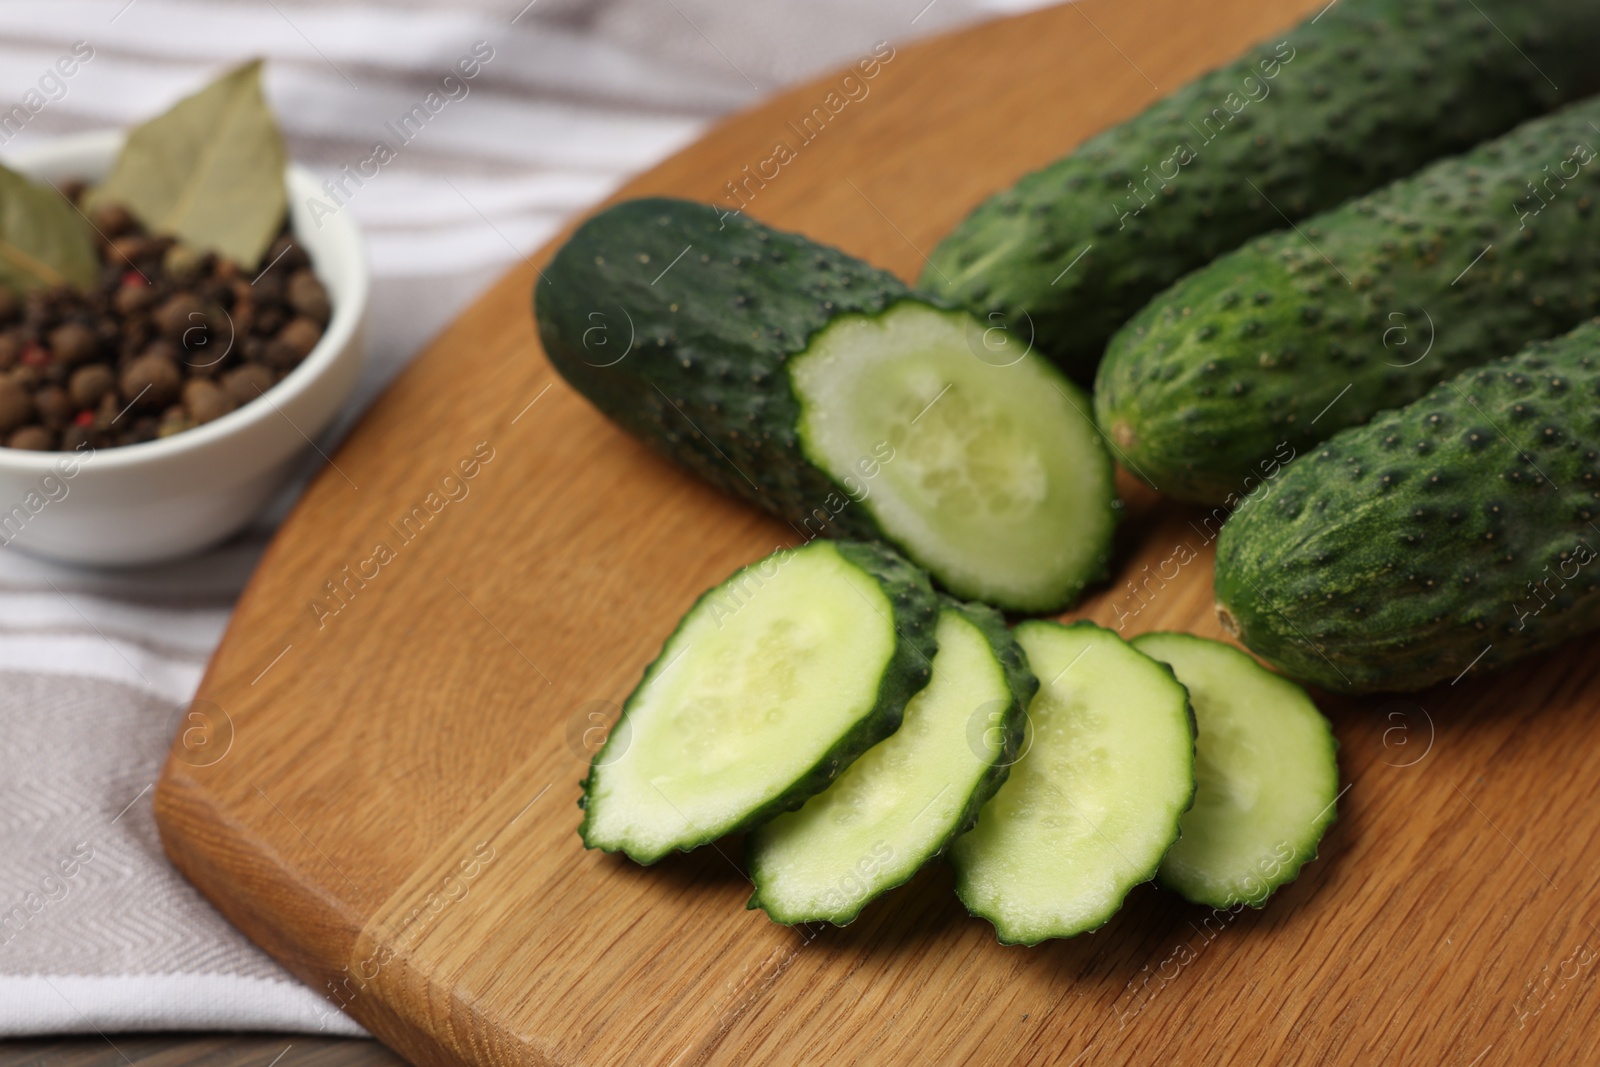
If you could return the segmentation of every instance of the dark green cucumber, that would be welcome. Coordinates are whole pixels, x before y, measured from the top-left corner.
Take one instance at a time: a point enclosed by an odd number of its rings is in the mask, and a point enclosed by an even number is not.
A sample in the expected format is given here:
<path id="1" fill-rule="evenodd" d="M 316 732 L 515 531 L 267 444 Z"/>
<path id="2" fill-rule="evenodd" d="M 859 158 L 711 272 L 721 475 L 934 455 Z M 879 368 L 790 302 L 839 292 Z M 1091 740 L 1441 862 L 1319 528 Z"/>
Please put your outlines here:
<path id="1" fill-rule="evenodd" d="M 747 837 L 747 865 L 756 889 L 747 907 L 763 909 L 775 921 L 787 924 L 822 920 L 841 926 L 853 921 L 869 901 L 906 881 L 974 822 L 981 807 L 1003 782 L 1023 740 L 1024 708 L 1039 687 L 1024 654 L 997 613 L 984 606 L 947 601 L 940 615 L 931 681 L 907 705 L 901 727 L 846 768 L 836 781 L 801 807 L 758 828 Z"/>
<path id="2" fill-rule="evenodd" d="M 1600 9 L 1583 0 L 1342 0 L 1306 23 L 1251 50 L 1237 62 L 1203 77 L 982 204 L 934 252 L 920 285 L 1007 325 L 1081 380 L 1088 381 L 1111 335 L 1149 299 L 1187 273 L 1258 235 L 1339 204 L 1600 88 Z"/>
<path id="3" fill-rule="evenodd" d="M 1420 400 L 1335 436 L 1285 470 L 1272 496 L 1233 516 L 1218 539 L 1215 588 L 1218 608 L 1225 625 L 1256 653 L 1291 675 L 1338 693 L 1414 689 L 1500 666 L 1600 626 L 1600 367 L 1599 321 L 1442 384 Z"/>
<path id="4" fill-rule="evenodd" d="M 1213 505 L 1244 494 L 1269 466 L 1383 410 L 1404 405 L 1459 371 L 1571 329 L 1600 308 L 1600 215 L 1595 211 L 1600 175 L 1600 98 L 1523 125 L 1510 134 L 1289 230 L 1263 238 L 1190 275 L 1144 309 L 1113 341 L 1099 375 L 1095 400 L 1101 425 L 1123 451 L 1131 469 L 1168 494 Z"/>
<path id="5" fill-rule="evenodd" d="M 1304 690 L 1230 645 L 1184 633 L 1149 633 L 1131 641 L 1136 649 L 1170 666 L 1188 692 L 1196 721 L 1194 806 L 1180 818 L 1181 836 L 1161 861 L 1157 881 L 1191 901 L 1223 909 L 1243 903 L 1260 909 L 1277 888 L 1295 879 L 1304 865 L 1316 858 L 1322 834 L 1335 819 L 1338 790 L 1337 743 L 1329 725 Z"/>
<path id="6" fill-rule="evenodd" d="M 1117 508 L 1111 464 L 1085 396 L 1040 356 L 987 345 L 984 328 L 967 314 L 916 300 L 898 280 L 831 248 L 704 205 L 672 200 L 638 200 L 617 205 L 585 223 L 558 253 L 535 288 L 537 318 L 546 352 L 563 377 L 622 426 L 708 481 L 788 521 L 798 533 L 884 540 L 893 544 L 953 593 L 1021 612 L 1062 608 L 1104 573 Z"/>
<path id="7" fill-rule="evenodd" d="M 786 549 L 741 570 L 700 598 L 678 626 L 629 699 L 584 782 L 584 844 L 651 864 L 674 849 L 686 851 L 729 833 L 740 832 L 796 807 L 824 788 L 855 758 L 898 729 L 907 701 L 926 685 L 937 646 L 934 633 L 940 604 L 925 575 L 888 549 L 865 543 L 817 541 L 798 549 Z"/>
<path id="8" fill-rule="evenodd" d="M 981 809 L 976 826 L 952 845 L 958 896 L 972 914 L 991 920 L 1002 944 L 1031 944 L 1093 930 L 1110 919 L 1134 885 L 1150 880 L 1179 834 L 1179 821 L 1194 799 L 1194 726 L 1187 693 L 1167 666 L 1134 649 L 1114 633 L 1085 622 L 1068 625 L 1031 620 L 1014 631 L 1042 685 L 1029 706 L 1025 750 L 992 800 Z"/>

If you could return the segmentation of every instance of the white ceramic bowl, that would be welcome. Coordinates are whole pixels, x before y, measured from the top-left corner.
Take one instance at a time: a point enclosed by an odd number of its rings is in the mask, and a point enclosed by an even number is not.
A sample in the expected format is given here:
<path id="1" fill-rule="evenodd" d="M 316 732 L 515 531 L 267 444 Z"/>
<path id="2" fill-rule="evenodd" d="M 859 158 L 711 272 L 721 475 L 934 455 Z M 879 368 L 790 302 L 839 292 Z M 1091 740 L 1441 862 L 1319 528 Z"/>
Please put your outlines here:
<path id="1" fill-rule="evenodd" d="M 65 563 L 111 566 L 146 564 L 190 554 L 219 541 L 244 526 L 279 491 L 297 458 L 335 416 L 356 382 L 363 354 L 369 275 L 361 233 L 347 211 L 322 219 L 319 228 L 309 217 L 306 200 L 322 193 L 309 171 L 292 165 L 287 172 L 290 221 L 333 303 L 333 315 L 322 338 L 305 360 L 264 396 L 202 426 L 156 441 L 79 453 L 33 452 L 0 447 L 0 545 Z M 124 137 L 119 130 L 63 137 L 31 150 L 7 154 L 5 163 L 34 177 L 56 181 L 69 178 L 98 179 L 107 171 Z"/>

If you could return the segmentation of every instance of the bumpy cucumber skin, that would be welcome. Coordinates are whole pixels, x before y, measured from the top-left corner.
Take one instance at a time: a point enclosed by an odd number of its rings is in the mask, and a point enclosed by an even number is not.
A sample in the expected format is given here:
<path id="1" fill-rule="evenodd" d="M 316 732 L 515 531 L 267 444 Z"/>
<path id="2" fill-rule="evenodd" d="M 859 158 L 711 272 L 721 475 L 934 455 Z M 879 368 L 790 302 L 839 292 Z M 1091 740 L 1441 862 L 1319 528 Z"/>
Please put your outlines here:
<path id="1" fill-rule="evenodd" d="M 1175 885 L 1157 870 L 1156 882 L 1163 888 L 1177 893 L 1191 902 L 1219 909 L 1233 908 L 1242 902 L 1259 911 L 1278 889 L 1296 880 L 1305 866 L 1318 858 L 1320 842 L 1338 816 L 1336 802 L 1330 802 L 1311 824 L 1301 842 L 1296 844 L 1294 855 L 1283 862 L 1279 872 L 1271 878 L 1262 878 L 1263 892 L 1253 898 L 1211 897 Z M 1154 639 L 1179 640 L 1208 645 L 1238 657 L 1239 668 L 1269 673 L 1247 654 L 1221 642 L 1182 632 L 1152 632 L 1134 638 L 1130 644 L 1161 662 L 1166 663 L 1150 647 L 1157 643 Z M 1325 731 L 1329 762 L 1334 765 L 1337 780 L 1337 754 L 1339 743 L 1326 719 L 1318 710 Z M 1195 728 L 1197 753 L 1199 744 L 1199 726 L 1191 698 L 1190 711 Z M 1306 702 L 1315 707 L 1309 696 L 1301 690 Z M 1284 677 L 1284 684 L 1294 685 Z"/>
<path id="2" fill-rule="evenodd" d="M 1197 731 L 1195 714 L 1186 689 L 1169 665 L 1142 652 L 1115 633 L 1084 619 L 1065 624 L 1054 620 L 1028 620 L 1015 629 L 1051 627 L 1064 630 L 1087 628 L 1101 631 L 1127 646 L 1162 671 L 1181 695 L 1189 732 L 1189 793 L 1173 816 L 1172 836 L 1163 850 L 1143 872 L 1139 872 L 1129 884 L 1129 891 L 1138 885 L 1155 879 L 1162 857 L 1180 837 L 1179 823 L 1182 815 L 1192 808 L 1198 785 L 1193 772 Z M 957 865 L 956 895 L 970 915 L 986 920 L 994 926 L 998 943 L 1005 946 L 1034 946 L 1050 939 L 1073 937 L 1099 929 L 1112 919 L 1124 902 L 1126 895 L 1095 921 L 1081 927 L 1053 932 L 1040 938 L 1008 931 L 1004 916 L 990 914 L 978 908 L 965 891 L 965 881 L 961 868 Z M 997 793 L 1001 782 L 994 787 Z"/>
<path id="3" fill-rule="evenodd" d="M 1286 470 L 1273 498 L 1231 518 L 1218 540 L 1215 590 L 1222 620 L 1251 650 L 1294 677 L 1338 693 L 1411 690 L 1512 662 L 1600 626 L 1600 451 L 1600 329 L 1599 319 L 1558 340 L 1531 344 L 1520 354 L 1460 375 L 1403 409 L 1383 413 L 1366 426 L 1342 432 Z"/>
<path id="4" fill-rule="evenodd" d="M 894 652 L 884 670 L 873 707 L 814 764 L 765 804 L 753 810 L 736 826 L 678 847 L 684 853 L 727 834 L 741 833 L 785 811 L 798 809 L 809 797 L 822 790 L 853 760 L 899 728 L 907 701 L 927 684 L 937 647 L 935 632 L 940 602 L 925 573 L 882 544 L 845 541 L 814 542 L 791 551 L 836 549 L 845 560 L 878 582 L 893 607 L 892 621 L 897 637 Z M 655 863 L 665 855 L 635 856 L 624 847 L 607 847 L 590 841 L 590 797 L 599 773 L 608 764 L 607 753 L 619 732 L 614 727 L 580 783 L 584 791 L 577 804 L 586 812 L 578 831 L 586 847 L 625 853 L 645 866 Z M 662 646 L 666 647 L 704 602 L 746 571 L 748 566 L 699 597 Z M 641 682 L 623 705 L 617 725 L 627 717 L 661 661 L 660 655 L 646 669 Z"/>
<path id="5" fill-rule="evenodd" d="M 1082 381 L 1089 381 L 1108 339 L 1142 304 L 1186 273 L 1284 222 L 1323 211 L 1600 88 L 1600 15 L 1580 0 L 1343 0 L 1316 19 L 1254 48 L 1236 63 L 1211 73 L 982 204 L 936 249 L 919 285 L 964 304 L 982 317 L 997 312 L 1020 337 L 1032 333 L 1037 348 Z M 1217 108 L 1240 112 L 1222 127 L 1195 128 Z M 1194 154 L 1186 165 L 1174 154 L 1182 145 Z"/>
<path id="6" fill-rule="evenodd" d="M 1004 737 L 998 760 L 980 777 L 952 831 L 904 878 L 854 902 L 850 910 L 819 920 L 817 916 L 796 914 L 786 910 L 781 902 L 764 898 L 758 869 L 750 859 L 755 840 L 746 838 L 747 870 L 751 872 L 755 889 L 746 906 L 747 910 L 764 910 L 772 921 L 790 925 L 801 922 L 826 921 L 839 927 L 853 922 L 870 902 L 910 880 L 925 865 L 943 854 L 957 837 L 974 826 L 980 810 L 1004 782 L 1025 738 L 1025 709 L 1040 684 L 1027 664 L 1027 659 L 999 612 L 983 604 L 965 602 L 941 595 L 941 608 L 958 612 L 981 631 L 1001 667 L 1012 699 L 999 725 Z"/>
<path id="7" fill-rule="evenodd" d="M 1097 418 L 1136 472 L 1168 494 L 1213 505 L 1244 494 L 1284 449 L 1303 450 L 1337 431 L 1409 402 L 1457 372 L 1570 329 L 1600 309 L 1600 285 L 1594 281 L 1600 243 L 1600 158 L 1581 165 L 1573 155 L 1579 146 L 1600 150 L 1599 98 L 1526 124 L 1506 136 L 1291 229 L 1261 239 L 1192 274 L 1151 303 L 1114 339 L 1100 370 L 1096 396 Z M 1536 206 L 1528 182 L 1545 178 L 1544 166 L 1578 172 L 1537 214 L 1521 220 L 1519 212 Z"/>
<path id="8" fill-rule="evenodd" d="M 912 294 L 899 280 L 835 249 L 704 204 L 658 198 L 623 202 L 586 221 L 556 255 L 533 290 L 542 347 L 563 377 L 614 421 L 658 451 L 712 484 L 791 523 L 803 522 L 822 509 L 837 536 L 870 540 L 884 537 L 865 508 L 845 505 L 851 494 L 805 458 L 796 433 L 800 410 L 784 366 L 789 358 L 805 350 L 813 336 L 841 314 L 878 315 Z"/>

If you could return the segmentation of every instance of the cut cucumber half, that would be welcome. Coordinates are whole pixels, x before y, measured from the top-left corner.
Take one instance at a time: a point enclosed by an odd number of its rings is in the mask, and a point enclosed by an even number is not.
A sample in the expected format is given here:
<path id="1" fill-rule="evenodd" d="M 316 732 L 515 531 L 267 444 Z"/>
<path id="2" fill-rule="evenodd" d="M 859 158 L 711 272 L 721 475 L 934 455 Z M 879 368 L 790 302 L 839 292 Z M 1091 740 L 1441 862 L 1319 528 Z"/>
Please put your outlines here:
<path id="1" fill-rule="evenodd" d="M 1301 687 L 1263 668 L 1252 657 L 1226 644 L 1185 634 L 1153 632 L 1132 641 L 1137 649 L 1169 665 L 1189 692 L 1197 722 L 1195 803 L 1181 820 L 1182 837 L 1161 862 L 1157 881 L 1194 902 L 1227 909 L 1242 902 L 1259 909 L 1277 887 L 1293 880 L 1303 865 L 1315 859 L 1324 830 L 1335 820 L 1338 789 L 1337 744 L 1330 726 Z"/>
<path id="2" fill-rule="evenodd" d="M 1004 779 L 1023 739 L 1023 709 L 1038 687 L 1021 650 L 993 609 L 948 601 L 939 616 L 931 680 L 907 705 L 901 727 L 850 765 L 834 783 L 793 812 L 779 816 L 747 837 L 748 869 L 757 889 L 747 906 L 765 910 L 772 920 L 786 924 L 823 920 L 841 926 L 853 921 L 870 900 L 904 882 L 968 826 Z"/>
<path id="3" fill-rule="evenodd" d="M 1194 797 L 1194 728 L 1187 694 L 1170 669 L 1133 648 L 1112 632 L 1082 621 L 1070 626 L 1038 621 L 1025 623 L 1014 631 L 1042 685 L 1029 707 L 1024 753 L 995 797 L 981 810 L 975 829 L 957 839 L 952 848 L 959 897 L 971 913 L 992 921 L 1002 944 L 1030 944 L 1093 930 L 1111 918 L 1133 886 L 1151 879 L 1179 832 L 1179 819 Z"/>
<path id="4" fill-rule="evenodd" d="M 1047 611 L 1073 601 L 1087 584 L 1104 576 L 1116 514 L 1113 466 L 1090 416 L 1090 400 L 1037 353 L 981 359 L 983 328 L 969 315 L 906 301 L 877 316 L 849 315 L 834 320 L 788 363 L 789 378 L 800 406 L 799 440 L 806 458 L 840 484 L 863 486 L 858 501 L 892 542 L 958 596 L 986 601 L 1009 610 Z M 872 482 L 862 481 L 864 459 L 878 475 Z M 892 458 L 880 463 L 884 441 Z"/>
<path id="5" fill-rule="evenodd" d="M 586 814 L 580 832 L 587 847 L 624 852 L 640 863 L 653 863 L 672 850 L 688 850 L 791 809 L 825 787 L 850 761 L 898 728 L 906 702 L 928 682 L 939 603 L 925 575 L 892 552 L 874 544 L 821 541 L 775 554 L 741 570 L 699 599 L 646 671 L 584 781 Z"/>
<path id="6" fill-rule="evenodd" d="M 534 301 L 540 341 L 558 373 L 615 422 L 697 476 L 783 519 L 802 536 L 889 542 L 954 594 L 1012 611 L 1038 613 L 1063 609 L 1106 573 L 1112 530 L 1119 513 L 1111 462 L 1087 397 L 1022 339 L 993 324 L 922 300 L 894 276 L 830 247 L 705 204 L 655 198 L 616 203 L 583 223 L 540 275 Z"/>

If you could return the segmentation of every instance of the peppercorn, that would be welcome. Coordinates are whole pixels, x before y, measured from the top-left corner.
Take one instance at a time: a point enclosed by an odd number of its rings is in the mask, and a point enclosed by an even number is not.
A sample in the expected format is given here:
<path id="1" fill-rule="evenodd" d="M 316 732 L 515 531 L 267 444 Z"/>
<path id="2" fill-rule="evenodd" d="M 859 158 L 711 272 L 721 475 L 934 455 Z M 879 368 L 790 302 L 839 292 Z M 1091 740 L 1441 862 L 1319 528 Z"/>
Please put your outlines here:
<path id="1" fill-rule="evenodd" d="M 186 382 L 182 391 L 183 407 L 194 424 L 202 424 L 213 420 L 233 410 L 235 403 L 224 390 L 215 383 L 204 379 L 194 378 Z"/>
<path id="2" fill-rule="evenodd" d="M 205 308 L 199 297 L 190 292 L 180 291 L 169 297 L 153 311 L 152 318 L 159 332 L 169 340 L 180 341 L 191 328 L 204 323 Z"/>
<path id="3" fill-rule="evenodd" d="M 244 286 L 252 293 L 254 298 L 262 303 L 273 304 L 284 302 L 287 285 L 287 272 L 275 264 L 250 281 L 239 280 L 235 284 Z"/>
<path id="4" fill-rule="evenodd" d="M 322 284 L 311 270 L 300 270 L 290 276 L 287 288 L 287 301 L 296 312 L 322 326 L 328 322 L 331 312 L 328 296 Z"/>
<path id="5" fill-rule="evenodd" d="M 34 417 L 34 401 L 27 388 L 12 376 L 0 374 L 0 435 L 5 435 L 30 422 Z"/>
<path id="6" fill-rule="evenodd" d="M 29 425 L 14 431 L 6 441 L 7 447 L 15 449 L 38 451 L 48 451 L 55 448 L 56 437 L 53 432 L 40 425 Z"/>
<path id="7" fill-rule="evenodd" d="M 288 314 L 284 308 L 275 304 L 268 304 L 258 308 L 255 314 L 253 332 L 258 337 L 262 339 L 264 345 L 283 328 L 288 319 Z"/>
<path id="8" fill-rule="evenodd" d="M 69 366 L 74 366 L 93 358 L 98 346 L 98 340 L 95 331 L 90 327 L 79 322 L 68 322 L 52 330 L 49 336 L 49 347 L 54 358 Z"/>
<path id="9" fill-rule="evenodd" d="M 255 399 L 274 385 L 274 376 L 266 367 L 253 363 L 246 363 L 227 372 L 222 378 L 222 387 L 235 404 L 241 405 Z"/>
<path id="10" fill-rule="evenodd" d="M 154 287 L 146 283 L 144 279 L 136 273 L 128 272 L 112 298 L 114 309 L 123 316 L 132 316 L 149 308 L 159 298 L 159 291 Z"/>
<path id="11" fill-rule="evenodd" d="M 235 338 L 246 336 L 256 327 L 256 302 L 248 289 L 243 296 L 236 296 L 231 314 L 227 317 L 231 324 L 231 334 Z"/>
<path id="12" fill-rule="evenodd" d="M 176 361 L 170 353 L 170 346 L 158 341 L 148 348 L 122 371 L 119 384 L 123 401 L 145 411 L 167 408 L 177 398 L 181 384 L 181 375 Z"/>
<path id="13" fill-rule="evenodd" d="M 74 404 L 66 390 L 56 385 L 48 385 L 38 390 L 34 397 L 34 405 L 38 414 L 39 421 L 51 429 L 59 430 L 70 422 L 76 411 Z"/>
<path id="14" fill-rule="evenodd" d="M 291 235 L 285 234 L 276 239 L 266 254 L 265 260 L 288 273 L 310 266 L 309 256 Z"/>
<path id="15" fill-rule="evenodd" d="M 142 416 L 135 419 L 115 436 L 114 441 L 117 445 L 129 445 L 154 440 L 158 437 L 160 422 L 155 416 Z"/>
<path id="16" fill-rule="evenodd" d="M 108 239 L 119 237 L 135 227 L 137 223 L 126 207 L 118 203 L 106 203 L 95 207 L 90 213 L 90 221 L 98 231 Z"/>
<path id="17" fill-rule="evenodd" d="M 157 246 L 152 238 L 140 235 L 127 235 L 112 240 L 109 247 L 110 258 L 111 262 L 124 265 L 137 270 L 138 261 L 152 256 Z"/>
<path id="18" fill-rule="evenodd" d="M 30 290 L 24 297 L 22 313 L 23 325 L 38 333 L 45 332 L 55 321 L 56 311 L 52 291 L 43 289 Z"/>
<path id="19" fill-rule="evenodd" d="M 64 451 L 77 451 L 85 447 L 93 447 L 95 443 L 95 435 L 92 427 L 75 423 L 62 430 L 60 448 Z"/>
<path id="20" fill-rule="evenodd" d="M 123 409 L 119 398 L 115 392 L 108 392 L 102 399 L 95 411 L 93 425 L 97 431 L 107 432 L 111 430 L 120 419 Z"/>
<path id="21" fill-rule="evenodd" d="M 73 401 L 79 408 L 91 409 L 98 405 L 105 396 L 115 388 L 115 376 L 111 369 L 104 364 L 96 363 L 76 369 L 70 379 L 69 392 Z"/>
<path id="22" fill-rule="evenodd" d="M 299 317 L 292 320 L 267 344 L 263 359 L 266 364 L 277 369 L 288 370 L 298 365 L 311 351 L 320 339 L 322 331 L 319 325 L 309 318 Z"/>
<path id="23" fill-rule="evenodd" d="M 187 361 L 193 370 L 214 366 L 230 352 L 236 342 L 241 328 L 231 313 L 218 304 L 212 303 L 205 308 L 202 321 L 202 329 L 186 331 L 183 346 L 194 355 Z"/>

